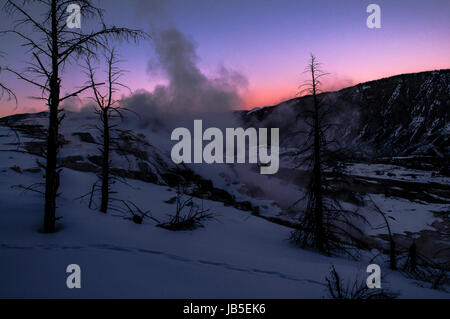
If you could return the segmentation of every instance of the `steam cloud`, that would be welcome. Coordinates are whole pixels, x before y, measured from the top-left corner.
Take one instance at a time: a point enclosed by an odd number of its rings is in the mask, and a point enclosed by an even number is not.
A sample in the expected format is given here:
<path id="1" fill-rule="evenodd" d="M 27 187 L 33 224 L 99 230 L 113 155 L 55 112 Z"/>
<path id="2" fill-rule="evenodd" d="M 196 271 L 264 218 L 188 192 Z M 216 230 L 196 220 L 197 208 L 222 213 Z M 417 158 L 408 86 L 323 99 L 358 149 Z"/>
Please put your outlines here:
<path id="1" fill-rule="evenodd" d="M 240 91 L 246 88 L 248 84 L 247 79 L 238 72 L 221 67 L 216 76 L 208 77 L 200 70 L 197 64 L 199 59 L 196 53 L 194 43 L 177 29 L 173 28 L 159 32 L 154 39 L 157 62 L 157 67 L 167 75 L 168 85 L 159 85 L 151 92 L 140 90 L 123 100 L 123 105 L 139 114 L 142 118 L 145 125 L 167 122 L 194 117 L 206 119 L 219 118 L 241 104 Z M 155 68 L 151 67 L 148 72 L 154 72 Z"/>

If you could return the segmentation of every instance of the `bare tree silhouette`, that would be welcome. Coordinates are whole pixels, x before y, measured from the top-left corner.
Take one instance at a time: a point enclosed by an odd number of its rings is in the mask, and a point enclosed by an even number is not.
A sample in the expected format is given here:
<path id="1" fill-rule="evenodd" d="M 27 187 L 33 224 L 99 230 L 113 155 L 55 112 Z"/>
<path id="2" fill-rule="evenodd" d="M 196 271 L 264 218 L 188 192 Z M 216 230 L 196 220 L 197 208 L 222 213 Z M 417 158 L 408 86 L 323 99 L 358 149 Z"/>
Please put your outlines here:
<path id="1" fill-rule="evenodd" d="M 393 234 L 392 233 L 391 228 L 385 213 L 383 212 L 375 202 L 369 194 L 369 197 L 371 200 L 376 210 L 383 218 L 385 225 L 386 229 L 387 228 L 390 247 L 389 252 L 389 259 L 390 269 L 395 270 L 397 270 L 397 260 L 396 246 Z"/>
<path id="2" fill-rule="evenodd" d="M 0 83 L 0 99 L 1 99 L 6 95 L 8 98 L 9 101 L 12 97 L 15 101 L 17 106 L 17 97 L 11 89 L 5 84 L 1 82 Z M 0 57 L 2 57 L 6 54 L 4 52 L 0 51 Z M 4 69 L 1 65 L 0 68 L 0 74 Z"/>
<path id="3" fill-rule="evenodd" d="M 107 213 L 111 190 L 110 185 L 112 181 L 111 175 L 110 158 L 111 147 L 115 139 L 111 135 L 113 130 L 118 125 L 111 122 L 118 117 L 123 118 L 122 109 L 118 103 L 119 101 L 113 97 L 120 87 L 130 89 L 119 81 L 124 72 L 117 66 L 121 62 L 117 57 L 116 52 L 114 48 L 105 51 L 104 58 L 107 65 L 105 87 L 103 90 L 96 80 L 95 68 L 94 68 L 91 55 L 87 55 L 86 60 L 88 80 L 87 83 L 92 88 L 93 94 L 92 98 L 96 106 L 95 112 L 99 115 L 101 126 L 96 128 L 100 131 L 102 138 L 100 145 L 100 150 L 102 158 L 101 171 L 100 177 L 101 183 L 101 199 L 100 212 Z"/>
<path id="4" fill-rule="evenodd" d="M 407 247 L 403 247 L 405 251 L 399 256 L 399 269 L 405 276 L 417 280 L 430 283 L 430 288 L 444 291 L 448 291 L 448 286 L 450 283 L 450 276 L 448 263 L 437 261 L 426 256 L 423 253 L 424 248 L 417 245 L 415 239 L 413 239 L 411 244 Z M 435 258 L 442 254 L 448 254 L 448 249 L 444 249 L 434 256 Z"/>
<path id="5" fill-rule="evenodd" d="M 393 292 L 388 289 L 369 289 L 364 279 L 357 276 L 352 280 L 344 280 L 339 274 L 332 264 L 329 275 L 325 278 L 327 287 L 328 297 L 331 299 L 354 299 L 359 300 L 363 299 L 367 300 L 374 299 L 395 299 L 398 295 L 397 293 Z"/>
<path id="6" fill-rule="evenodd" d="M 66 0 L 44 0 L 34 1 L 30 0 L 20 1 L 7 0 L 3 10 L 16 18 L 16 22 L 11 29 L 2 32 L 14 34 L 24 41 L 23 45 L 31 55 L 32 61 L 23 72 L 17 70 L 7 69 L 20 79 L 39 88 L 42 94 L 37 99 L 45 101 L 49 108 L 49 121 L 47 135 L 45 174 L 45 207 L 43 233 L 51 233 L 55 231 L 56 211 L 56 200 L 58 193 L 61 168 L 57 165 L 57 157 L 61 144 L 59 137 L 59 129 L 64 116 L 59 104 L 68 98 L 76 96 L 92 86 L 91 84 L 62 96 L 61 92 L 62 84 L 61 76 L 66 65 L 71 63 L 88 53 L 94 54 L 98 48 L 104 48 L 110 40 L 118 40 L 135 41 L 148 37 L 143 31 L 106 25 L 103 19 L 103 11 L 88 0 L 79 0 L 80 12 L 82 18 L 91 22 L 98 21 L 101 28 L 85 32 L 81 29 L 69 29 L 66 24 L 67 14 L 66 9 L 70 2 Z M 27 26 L 32 30 L 22 30 Z M 33 11 L 37 6 L 39 10 Z"/>
<path id="7" fill-rule="evenodd" d="M 305 197 L 307 201 L 306 209 L 301 216 L 296 230 L 292 233 L 291 238 L 295 243 L 305 247 L 313 247 L 323 253 L 330 253 L 336 250 L 342 250 L 354 256 L 350 251 L 353 247 L 364 247 L 364 242 L 360 239 L 363 231 L 357 226 L 358 221 L 367 222 L 365 218 L 357 212 L 344 209 L 337 198 L 340 190 L 335 188 L 325 176 L 327 170 L 339 171 L 339 152 L 337 139 L 326 136 L 327 131 L 335 125 L 330 119 L 332 112 L 332 105 L 328 104 L 320 97 L 321 89 L 321 79 L 329 73 L 322 72 L 321 65 L 313 54 L 305 71 L 311 75 L 311 79 L 300 86 L 300 94 L 306 93 L 312 96 L 312 107 L 301 111 L 299 115 L 309 128 L 306 132 L 306 139 L 299 151 L 304 157 L 298 166 L 307 165 L 311 168 L 310 179 Z"/>

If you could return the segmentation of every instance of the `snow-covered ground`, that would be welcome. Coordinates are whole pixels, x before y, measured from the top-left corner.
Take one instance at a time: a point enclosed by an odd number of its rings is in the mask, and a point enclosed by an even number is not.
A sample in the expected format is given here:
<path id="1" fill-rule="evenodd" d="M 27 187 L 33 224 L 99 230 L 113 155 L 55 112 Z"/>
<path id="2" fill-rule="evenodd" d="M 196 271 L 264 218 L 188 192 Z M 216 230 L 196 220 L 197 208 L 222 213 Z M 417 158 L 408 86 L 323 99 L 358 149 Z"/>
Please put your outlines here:
<path id="1" fill-rule="evenodd" d="M 384 164 L 351 163 L 347 165 L 345 170 L 347 174 L 355 176 L 372 177 L 372 178 L 393 180 L 398 181 L 403 181 L 419 183 L 428 183 L 432 182 L 446 185 L 450 185 L 450 177 L 440 175 L 435 172 L 415 169 L 406 168 L 394 165 Z"/>
<path id="2" fill-rule="evenodd" d="M 94 297 L 187 298 L 323 298 L 326 294 L 325 279 L 332 263 L 344 278 L 353 279 L 358 272 L 364 280 L 371 255 L 378 252 L 364 253 L 360 262 L 341 257 L 327 257 L 311 251 L 302 250 L 292 245 L 288 240 L 291 229 L 218 202 L 204 200 L 203 205 L 214 213 L 215 219 L 206 222 L 204 227 L 189 231 L 174 232 L 155 226 L 155 222 L 147 217 L 140 226 L 114 212 L 105 215 L 88 207 L 87 199 L 75 199 L 89 191 L 96 178 L 94 173 L 64 169 L 61 182 L 61 196 L 58 200 L 59 231 L 54 234 L 39 233 L 43 218 L 43 199 L 41 194 L 23 191 L 15 185 L 28 186 L 42 181 L 43 172 L 33 172 L 26 169 L 36 168 L 35 156 L 13 151 L 14 135 L 7 129 L 1 126 L 0 179 L 0 298 L 51 297 L 65 298 Z M 131 200 L 161 221 L 174 212 L 174 205 L 164 202 L 176 195 L 175 190 L 167 186 L 126 179 L 127 185 L 118 182 L 113 188 L 123 200 Z M 390 288 L 404 298 L 449 298 L 450 294 L 426 288 L 396 272 L 391 272 L 382 263 L 383 285 Z M 81 289 L 67 289 L 66 284 L 66 266 L 77 263 L 81 268 Z"/>
<path id="3" fill-rule="evenodd" d="M 431 212 L 443 213 L 441 214 L 448 213 L 449 207 L 447 204 L 434 204 L 413 202 L 405 199 L 392 197 L 388 198 L 386 196 L 379 194 L 374 194 L 369 197 L 386 215 L 389 219 L 390 226 L 393 233 L 402 234 L 407 232 L 416 233 L 426 229 L 431 230 L 436 230 L 432 225 L 435 221 L 439 222 L 443 220 L 435 215 Z M 376 229 L 370 234 L 375 234 L 386 233 L 386 229 Z M 371 223 L 380 225 L 384 223 L 381 216 L 378 217 L 379 222 L 377 224 L 373 218 Z"/>

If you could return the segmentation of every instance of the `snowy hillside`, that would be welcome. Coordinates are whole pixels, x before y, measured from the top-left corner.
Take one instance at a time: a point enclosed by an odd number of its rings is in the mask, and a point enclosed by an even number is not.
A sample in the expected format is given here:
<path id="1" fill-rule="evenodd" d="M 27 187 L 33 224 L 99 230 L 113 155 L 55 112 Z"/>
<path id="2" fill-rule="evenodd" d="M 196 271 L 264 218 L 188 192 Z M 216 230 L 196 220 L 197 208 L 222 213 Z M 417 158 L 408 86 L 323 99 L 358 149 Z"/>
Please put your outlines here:
<path id="1" fill-rule="evenodd" d="M 343 89 L 337 92 L 325 93 L 321 96 L 325 104 L 331 106 L 337 124 L 344 124 L 343 129 L 337 132 L 341 142 L 347 147 L 352 149 L 357 157 L 368 158 L 384 156 L 422 156 L 425 166 L 428 162 L 448 167 L 449 150 L 450 118 L 450 69 L 401 75 L 359 84 L 355 86 Z M 253 126 L 266 125 L 285 128 L 284 133 L 285 138 L 281 139 L 285 146 L 291 146 L 295 145 L 292 134 L 299 125 L 295 122 L 296 117 L 303 109 L 308 108 L 311 102 L 311 95 L 284 102 L 278 105 L 250 111 L 244 111 L 242 115 L 244 120 Z"/>
<path id="2" fill-rule="evenodd" d="M 113 164 L 115 173 L 124 179 L 113 186 L 118 198 L 131 201 L 149 214 L 141 224 L 133 223 L 131 214 L 113 211 L 105 215 L 98 212 L 96 198 L 89 209 L 89 192 L 97 178 L 98 165 L 97 134 L 93 127 L 96 117 L 68 112 L 61 134 L 65 142 L 60 155 L 62 166 L 61 195 L 58 201 L 58 232 L 50 235 L 39 233 L 43 215 L 42 194 L 24 189 L 31 186 L 39 192 L 43 174 L 36 162 L 42 154 L 42 130 L 46 123 L 45 114 L 21 115 L 3 119 L 0 134 L 1 149 L 0 156 L 0 200 L 2 207 L 0 215 L 0 297 L 56 297 L 227 298 L 327 298 L 325 278 L 333 264 L 345 279 L 354 280 L 357 274 L 365 281 L 367 264 L 375 262 L 382 266 L 383 286 L 406 298 L 450 298 L 446 292 L 430 289 L 431 284 L 410 279 L 387 268 L 387 256 L 379 253 L 386 247 L 385 230 L 376 229 L 380 221 L 371 208 L 370 198 L 393 218 L 393 232 L 407 242 L 408 236 L 414 236 L 428 245 L 440 244 L 448 247 L 450 239 L 437 236 L 437 229 L 448 228 L 448 178 L 443 176 L 433 177 L 432 182 L 447 188 L 427 191 L 435 200 L 433 204 L 405 199 L 401 189 L 391 197 L 379 190 L 384 185 L 374 186 L 365 195 L 362 204 L 373 224 L 366 232 L 373 242 L 373 249 L 362 252 L 360 260 L 354 261 L 345 256 L 326 257 L 312 251 L 302 250 L 288 241 L 295 218 L 284 211 L 284 206 L 296 198 L 302 190 L 295 181 L 293 170 L 286 164 L 276 177 L 261 177 L 250 167 L 227 166 L 204 166 L 177 167 L 170 161 L 167 131 L 136 130 L 134 135 L 122 134 L 123 147 L 114 153 Z M 213 213 L 214 218 L 204 222 L 204 226 L 193 230 L 174 232 L 157 226 L 155 220 L 164 221 L 174 214 L 175 206 L 173 202 L 180 179 L 187 185 L 186 194 L 194 196 L 194 202 Z M 407 169 L 394 170 L 377 166 L 372 170 L 360 163 L 348 175 L 364 185 L 382 183 L 394 171 L 399 182 L 408 183 L 399 175 L 411 176 Z M 66 286 L 66 266 L 77 263 L 82 269 L 82 289 L 69 290 Z M 431 177 L 414 171 L 420 182 Z M 381 177 L 375 171 L 387 172 Z"/>
<path id="3" fill-rule="evenodd" d="M 259 175 L 256 165 L 230 164 L 203 165 L 195 164 L 174 165 L 170 157 L 170 132 L 176 121 L 167 126 L 162 119 L 147 123 L 131 118 L 120 124 L 116 137 L 118 142 L 112 153 L 112 173 L 118 178 L 112 187 L 115 207 L 106 216 L 98 212 L 99 198 L 92 191 L 100 168 L 98 120 L 91 111 L 67 112 L 59 139 L 63 145 L 58 158 L 63 169 L 58 206 L 58 232 L 49 236 L 40 233 L 43 210 L 42 185 L 44 172 L 38 162 L 44 162 L 46 113 L 16 115 L 0 119 L 1 229 L 0 248 L 2 281 L 0 297 L 177 297 L 318 298 L 327 297 L 325 279 L 332 264 L 348 280 L 353 280 L 356 272 L 365 279 L 365 267 L 374 261 L 383 267 L 384 283 L 401 297 L 450 297 L 445 291 L 431 290 L 432 283 L 413 280 L 401 272 L 388 270 L 389 237 L 381 212 L 386 216 L 400 256 L 405 255 L 413 241 L 423 256 L 448 271 L 450 242 L 450 178 L 447 173 L 448 147 L 448 71 L 440 71 L 389 78 L 349 88 L 330 95 L 354 119 L 343 139 L 353 151 L 349 157 L 343 159 L 343 169 L 338 180 L 335 171 L 326 172 L 327 177 L 339 190 L 341 203 L 345 208 L 361 212 L 370 224 L 361 225 L 364 235 L 361 239 L 371 248 L 361 251 L 360 260 L 354 261 L 343 255 L 328 257 L 296 247 L 288 240 L 305 203 L 299 201 L 305 192 L 307 168 L 297 166 L 299 159 L 295 154 L 297 140 L 289 137 L 289 122 L 295 109 L 291 101 L 276 107 L 259 109 L 239 114 L 245 120 L 226 119 L 227 123 L 281 128 L 280 172 L 272 176 Z M 172 231 L 157 226 L 174 216 L 180 184 L 185 198 L 193 198 L 193 205 L 209 211 L 213 217 L 202 222 L 203 226 L 192 230 Z M 83 289 L 73 291 L 65 287 L 65 266 L 79 263 L 83 272 Z M 410 98 L 412 105 L 405 113 L 425 117 L 427 125 L 413 126 L 417 121 L 408 116 L 399 116 Z M 136 219 L 125 205 L 135 205 L 148 214 Z M 399 149 L 406 137 L 411 147 Z M 433 106 L 419 110 L 418 104 Z M 190 122 L 187 115 L 182 121 Z"/>

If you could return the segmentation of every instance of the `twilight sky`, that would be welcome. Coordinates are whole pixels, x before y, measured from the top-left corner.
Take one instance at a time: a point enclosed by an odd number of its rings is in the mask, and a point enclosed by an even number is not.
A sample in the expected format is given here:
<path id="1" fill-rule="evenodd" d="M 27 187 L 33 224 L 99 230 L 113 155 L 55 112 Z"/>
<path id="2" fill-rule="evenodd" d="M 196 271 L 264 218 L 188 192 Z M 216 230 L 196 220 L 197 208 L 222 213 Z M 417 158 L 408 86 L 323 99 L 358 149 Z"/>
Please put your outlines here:
<path id="1" fill-rule="evenodd" d="M 324 90 L 334 90 L 362 82 L 398 74 L 446 68 L 450 68 L 450 18 L 450 0 L 320 0 L 314 1 L 290 0 L 104 0 L 99 3 L 105 10 L 106 23 L 121 26 L 142 28 L 157 37 L 159 31 L 169 28 L 176 28 L 195 44 L 198 68 L 207 76 L 214 77 L 222 67 L 238 72 L 247 79 L 248 85 L 240 91 L 243 101 L 237 108 L 250 108 L 258 106 L 272 105 L 295 96 L 297 87 L 306 76 L 302 73 L 311 51 L 318 57 L 326 71 L 331 73 L 325 84 Z M 152 40 L 139 44 L 123 44 L 119 46 L 122 58 L 127 60 L 122 66 L 129 71 L 124 81 L 134 90 L 143 88 L 151 92 L 156 85 L 167 81 L 165 74 L 159 67 Z M 3 72 L 0 79 L 14 89 L 19 98 L 19 108 L 4 99 L 0 101 L 0 116 L 13 113 L 42 110 L 46 107 L 26 97 L 37 91 Z M 11 36 L 1 37 L 0 50 L 8 54 L 0 64 L 20 68 L 26 58 L 23 54 L 18 42 Z M 371 2 L 381 6 L 381 29 L 370 29 L 366 27 L 366 8 Z M 70 67 L 63 79 L 66 89 L 81 86 L 84 80 L 77 66 Z M 12 20 L 1 13 L 0 30 L 7 29 Z"/>

